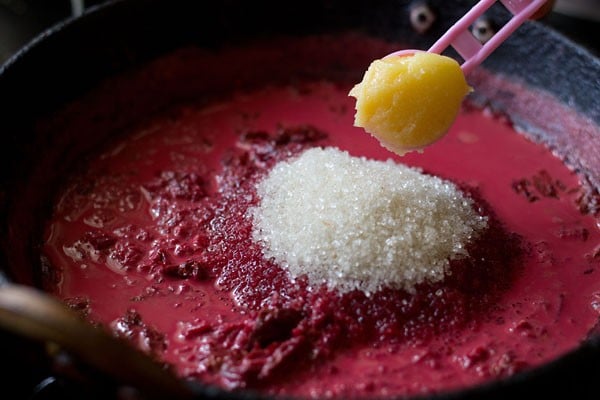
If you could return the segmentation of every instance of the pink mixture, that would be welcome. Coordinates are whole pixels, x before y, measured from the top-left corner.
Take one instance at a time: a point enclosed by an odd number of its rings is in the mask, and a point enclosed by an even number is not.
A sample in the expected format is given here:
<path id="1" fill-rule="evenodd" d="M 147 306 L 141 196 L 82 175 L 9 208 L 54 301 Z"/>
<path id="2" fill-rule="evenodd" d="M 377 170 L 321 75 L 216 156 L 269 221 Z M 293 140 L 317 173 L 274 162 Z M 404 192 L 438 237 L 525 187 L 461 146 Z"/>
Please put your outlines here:
<path id="1" fill-rule="evenodd" d="M 396 158 L 362 130 L 352 126 L 354 101 L 347 96 L 349 88 L 319 81 L 240 94 L 207 107 L 185 106 L 151 119 L 91 161 L 86 171 L 71 178 L 60 195 L 47 228 L 44 255 L 55 269 L 48 283 L 54 294 L 160 361 L 170 364 L 178 375 L 233 389 L 251 388 L 268 393 L 311 397 L 336 396 L 410 395 L 458 389 L 496 379 L 545 363 L 576 347 L 598 320 L 600 309 L 600 234 L 595 217 L 581 214 L 576 202 L 581 191 L 577 177 L 546 149 L 515 133 L 508 122 L 477 109 L 464 109 L 447 137 L 422 152 Z M 304 281 L 292 283 L 282 269 L 262 256 L 259 246 L 251 241 L 251 222 L 244 213 L 258 202 L 254 185 L 277 163 L 313 146 L 334 146 L 358 156 L 384 160 L 390 157 L 457 183 L 491 219 L 489 232 L 470 247 L 471 258 L 452 263 L 452 274 L 439 284 L 419 286 L 416 296 L 387 288 L 368 298 L 359 291 L 341 295 L 323 290 L 309 291 Z"/>

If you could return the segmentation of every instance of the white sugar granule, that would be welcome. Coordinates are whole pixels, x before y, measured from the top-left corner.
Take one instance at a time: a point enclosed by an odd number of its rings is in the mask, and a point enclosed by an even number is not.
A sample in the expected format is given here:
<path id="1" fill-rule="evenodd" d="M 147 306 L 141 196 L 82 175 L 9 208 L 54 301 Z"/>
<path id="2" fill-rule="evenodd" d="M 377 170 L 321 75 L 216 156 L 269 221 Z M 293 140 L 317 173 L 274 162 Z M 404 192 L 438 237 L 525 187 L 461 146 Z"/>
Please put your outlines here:
<path id="1" fill-rule="evenodd" d="M 446 274 L 450 260 L 468 256 L 464 246 L 487 227 L 487 218 L 479 215 L 473 209 L 472 200 L 464 196 L 454 184 L 391 161 L 383 162 L 354 157 L 345 152 L 332 148 L 315 148 L 306 151 L 291 161 L 278 163 L 257 187 L 260 205 L 249 210 L 249 215 L 253 220 L 253 240 L 261 244 L 265 257 L 271 258 L 294 278 L 305 275 L 313 286 L 323 284 L 343 292 L 359 289 L 369 294 L 385 286 L 413 291 L 416 283 L 441 281 Z"/>

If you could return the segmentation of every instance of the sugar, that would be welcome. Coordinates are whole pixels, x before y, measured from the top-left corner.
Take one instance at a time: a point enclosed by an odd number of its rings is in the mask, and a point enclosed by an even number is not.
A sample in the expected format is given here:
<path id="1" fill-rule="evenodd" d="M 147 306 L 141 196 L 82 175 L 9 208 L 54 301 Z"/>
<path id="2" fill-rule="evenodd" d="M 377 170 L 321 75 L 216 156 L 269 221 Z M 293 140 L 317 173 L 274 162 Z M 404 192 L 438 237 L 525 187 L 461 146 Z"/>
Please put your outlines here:
<path id="1" fill-rule="evenodd" d="M 278 163 L 256 187 L 261 203 L 248 211 L 253 221 L 252 239 L 261 245 L 265 257 L 271 259 L 287 271 L 292 279 L 306 275 L 311 286 L 318 286 L 324 283 L 330 288 L 343 293 L 357 289 L 370 294 L 384 287 L 390 287 L 413 291 L 416 284 L 441 281 L 448 274 L 449 261 L 469 256 L 465 246 L 487 228 L 487 218 L 478 214 L 474 209 L 472 200 L 464 195 L 454 184 L 390 160 L 385 162 L 350 156 L 347 152 L 334 148 L 314 148 L 305 151 L 295 159 Z"/>

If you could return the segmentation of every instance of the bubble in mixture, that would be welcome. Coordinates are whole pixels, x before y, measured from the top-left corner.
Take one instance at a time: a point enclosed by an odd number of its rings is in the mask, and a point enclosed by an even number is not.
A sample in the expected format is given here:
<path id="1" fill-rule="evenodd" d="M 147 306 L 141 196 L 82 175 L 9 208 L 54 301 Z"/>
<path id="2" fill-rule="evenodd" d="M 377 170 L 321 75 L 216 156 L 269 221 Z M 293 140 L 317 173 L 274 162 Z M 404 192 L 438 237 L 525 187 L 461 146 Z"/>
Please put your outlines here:
<path id="1" fill-rule="evenodd" d="M 248 212 L 253 221 L 253 240 L 261 244 L 265 257 L 273 259 L 294 278 L 306 275 L 312 286 L 324 284 L 343 293 L 358 289 L 370 294 L 386 286 L 414 291 L 415 285 L 425 282 L 436 282 L 443 279 L 449 267 L 449 261 L 467 256 L 466 245 L 487 227 L 487 218 L 474 211 L 472 200 L 466 196 L 452 183 L 389 160 L 385 162 L 353 157 L 347 153 L 334 148 L 315 148 L 306 151 L 295 159 L 278 163 L 257 187 L 260 204 Z"/>

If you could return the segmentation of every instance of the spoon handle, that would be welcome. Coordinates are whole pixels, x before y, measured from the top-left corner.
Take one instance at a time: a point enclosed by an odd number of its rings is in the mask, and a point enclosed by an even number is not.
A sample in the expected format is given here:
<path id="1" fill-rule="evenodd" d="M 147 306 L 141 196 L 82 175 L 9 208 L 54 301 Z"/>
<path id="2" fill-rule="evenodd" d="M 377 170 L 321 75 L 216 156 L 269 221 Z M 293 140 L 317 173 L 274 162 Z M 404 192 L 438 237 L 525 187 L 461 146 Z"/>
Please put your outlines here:
<path id="1" fill-rule="evenodd" d="M 488 9 L 498 0 L 481 0 L 438 39 L 428 51 L 434 53 L 441 54 L 448 46 L 452 46 L 460 55 L 464 60 L 461 69 L 465 75 L 481 63 L 524 22 L 533 16 L 534 14 L 547 0 L 499 0 L 513 15 L 509 21 L 484 44 L 481 44 L 470 32 L 469 27 Z"/>
<path id="2" fill-rule="evenodd" d="M 107 332 L 88 323 L 58 300 L 33 288 L 15 284 L 2 284 L 0 288 L 0 327 L 6 330 L 34 340 L 56 343 L 81 361 L 94 368 L 98 371 L 114 378 L 119 382 L 132 385 L 151 398 L 191 398 L 193 394 L 190 388 L 142 353 L 123 341 L 110 336 Z"/>

